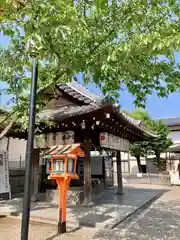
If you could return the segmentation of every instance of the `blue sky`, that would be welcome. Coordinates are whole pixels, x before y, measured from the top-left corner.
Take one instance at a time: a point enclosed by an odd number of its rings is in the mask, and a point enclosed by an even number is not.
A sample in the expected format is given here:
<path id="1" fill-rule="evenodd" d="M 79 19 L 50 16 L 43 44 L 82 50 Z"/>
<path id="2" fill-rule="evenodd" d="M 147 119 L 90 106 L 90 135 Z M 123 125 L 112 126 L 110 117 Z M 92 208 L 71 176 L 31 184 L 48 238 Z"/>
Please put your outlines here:
<path id="1" fill-rule="evenodd" d="M 180 102 L 180 93 L 174 93 L 170 95 L 169 94 L 168 98 L 160 98 L 155 95 L 155 94 L 151 96 L 148 97 L 147 102 L 146 109 L 150 115 L 154 118 L 160 118 L 169 117 L 180 116 L 180 107 L 178 107 Z M 119 101 L 122 109 L 125 109 L 131 111 L 135 108 L 134 107 L 133 102 L 134 98 L 133 96 L 129 94 L 127 90 L 122 91 L 124 92 L 120 92 L 120 97 Z M 5 37 L 0 33 L 0 46 L 4 46 L 9 43 L 9 39 Z M 99 89 L 95 87 L 95 85 L 91 84 L 87 86 L 90 90 L 100 95 L 101 93 Z M 8 100 L 8 96 L 1 96 L 0 102 L 1 106 L 5 104 Z M 176 58 L 177 62 L 180 62 L 180 54 L 176 54 Z M 0 83 L 0 89 L 2 89 L 6 87 L 5 83 Z"/>
<path id="2" fill-rule="evenodd" d="M 169 117 L 180 116 L 180 108 L 175 106 L 178 106 L 180 102 L 180 93 L 174 93 L 170 95 L 169 94 L 168 98 L 160 98 L 155 95 L 150 96 L 147 98 L 147 102 L 146 109 L 150 115 L 154 118 L 160 118 Z M 130 94 L 129 94 L 127 90 L 122 91 L 124 92 L 120 92 L 120 97 L 119 101 L 122 109 L 125 109 L 131 111 L 135 108 L 133 102 L 135 98 Z M 101 94 L 100 90 L 96 88 L 96 86 L 91 84 L 88 87 L 90 90 L 100 95 Z"/>

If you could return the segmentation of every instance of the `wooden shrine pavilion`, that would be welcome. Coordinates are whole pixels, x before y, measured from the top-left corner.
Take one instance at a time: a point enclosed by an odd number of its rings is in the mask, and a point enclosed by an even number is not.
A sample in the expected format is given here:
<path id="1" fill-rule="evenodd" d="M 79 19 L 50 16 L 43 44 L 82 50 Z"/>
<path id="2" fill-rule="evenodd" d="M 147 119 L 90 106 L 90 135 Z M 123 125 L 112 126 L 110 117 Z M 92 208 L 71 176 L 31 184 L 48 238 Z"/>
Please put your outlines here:
<path id="1" fill-rule="evenodd" d="M 72 83 L 61 84 L 57 85 L 55 91 L 51 91 L 50 89 L 46 89 L 43 93 L 49 101 L 45 109 L 40 114 L 40 118 L 53 122 L 52 126 L 48 128 L 45 124 L 39 125 L 39 134 L 43 132 L 43 142 L 41 142 L 41 146 L 35 146 L 38 148 L 44 149 L 43 156 L 51 153 L 55 148 L 61 149 L 61 146 L 76 144 L 80 144 L 82 148 L 84 158 L 83 160 L 84 198 L 84 202 L 92 202 L 92 190 L 91 167 L 91 159 L 90 152 L 93 150 L 105 151 L 115 155 L 117 160 L 117 172 L 118 192 L 120 195 L 123 191 L 122 184 L 121 161 L 121 151 L 125 152 L 129 151 L 130 144 L 137 140 L 142 140 L 156 137 L 154 134 L 149 132 L 139 125 L 139 121 L 133 119 L 120 112 L 120 108 L 118 104 L 112 104 L 97 95 L 92 93 L 84 87 L 75 81 L 70 82 Z"/>

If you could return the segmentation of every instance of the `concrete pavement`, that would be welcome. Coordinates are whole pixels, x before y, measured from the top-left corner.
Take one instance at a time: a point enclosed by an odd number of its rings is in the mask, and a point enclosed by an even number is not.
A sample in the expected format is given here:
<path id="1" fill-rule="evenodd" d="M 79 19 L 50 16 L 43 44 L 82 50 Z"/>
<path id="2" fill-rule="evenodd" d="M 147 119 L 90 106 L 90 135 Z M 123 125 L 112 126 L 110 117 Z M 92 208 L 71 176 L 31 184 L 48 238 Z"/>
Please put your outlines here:
<path id="1" fill-rule="evenodd" d="M 126 185 L 124 189 L 124 195 L 120 196 L 116 195 L 116 188 L 111 188 L 104 193 L 104 198 L 97 202 L 94 206 L 90 207 L 75 206 L 67 208 L 67 225 L 71 228 L 76 228 L 79 226 L 87 226 L 101 228 L 111 229 L 128 216 L 148 202 L 154 198 L 159 194 L 165 190 L 170 189 L 167 187 L 162 190 L 162 186 L 135 185 Z M 31 220 L 37 222 L 45 222 L 53 224 L 57 224 L 57 220 L 58 216 L 57 206 L 51 204 L 46 202 L 38 202 L 36 203 L 32 203 L 31 210 Z M 13 200 L 2 202 L 0 204 L 0 215 L 6 214 L 5 215 L 15 214 L 21 217 L 22 207 L 22 199 L 13 199 Z"/>
<path id="2" fill-rule="evenodd" d="M 29 227 L 29 240 L 88 240 L 93 238 L 93 234 L 95 233 L 95 229 L 86 228 L 84 227 L 80 229 L 75 230 L 62 235 L 57 235 L 57 231 L 56 226 L 40 224 L 37 224 L 31 223 Z M 20 219 L 9 217 L 5 217 L 7 218 L 0 218 L 0 240 L 10 240 L 8 239 L 18 240 L 20 239 L 21 223 Z"/>
<path id="3" fill-rule="evenodd" d="M 180 187 L 174 187 L 168 192 L 164 193 L 162 197 L 155 201 L 149 208 L 144 211 L 140 212 L 140 214 L 131 219 L 126 225 L 120 224 L 114 229 L 110 231 L 100 229 L 94 234 L 92 239 L 99 240 L 132 240 L 180 240 Z"/>
<path id="4" fill-rule="evenodd" d="M 149 207 L 146 209 L 141 208 L 124 221 L 117 225 L 115 229 L 99 228 L 91 228 L 83 227 L 77 228 L 65 234 L 60 236 L 56 234 L 56 226 L 51 224 L 30 223 L 29 240 L 62 240 L 87 240 L 91 239 L 98 240 L 134 240 L 179 240 L 180 232 L 180 189 L 178 186 L 167 190 L 164 194 Z M 9 217 L 5 218 L 0 218 L 0 240 L 12 239 L 16 240 L 20 239 L 20 219 L 13 217 L 14 218 Z M 158 193 L 162 191 L 161 187 L 155 186 L 144 186 L 140 185 L 133 188 L 129 186 L 125 191 L 124 198 L 121 198 L 121 203 L 126 200 L 127 202 L 127 195 L 130 199 L 126 205 L 121 205 L 121 207 L 127 209 L 129 204 L 132 204 L 133 201 L 141 203 L 140 198 L 142 198 L 142 194 L 144 191 L 144 195 L 148 196 L 147 192 L 151 193 L 152 190 L 158 190 Z M 109 202 L 112 198 L 110 194 L 113 191 L 111 190 L 106 198 L 106 202 L 109 207 Z M 117 215 L 123 212 L 123 211 L 118 210 Z M 119 203 L 119 196 L 116 203 Z M 139 193 L 139 198 L 137 198 L 137 193 Z M 47 210 L 43 209 L 42 213 Z M 110 207 L 108 213 L 111 210 Z"/>

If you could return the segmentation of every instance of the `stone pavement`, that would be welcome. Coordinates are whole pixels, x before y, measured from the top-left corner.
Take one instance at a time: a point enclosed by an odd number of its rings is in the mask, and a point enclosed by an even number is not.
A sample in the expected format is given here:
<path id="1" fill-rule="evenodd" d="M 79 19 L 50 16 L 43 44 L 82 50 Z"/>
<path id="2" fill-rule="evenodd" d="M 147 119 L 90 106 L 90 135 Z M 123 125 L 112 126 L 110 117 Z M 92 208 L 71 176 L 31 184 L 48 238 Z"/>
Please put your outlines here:
<path id="1" fill-rule="evenodd" d="M 145 185 L 139 184 L 141 185 L 125 185 L 124 190 L 124 195 L 120 196 L 116 195 L 116 188 L 111 188 L 105 191 L 103 199 L 91 207 L 84 207 L 76 206 L 67 208 L 67 225 L 71 228 L 75 228 L 79 226 L 89 226 L 93 227 L 111 229 L 116 226 L 119 222 L 123 221 L 127 216 L 131 214 L 152 199 L 165 190 L 169 189 L 168 187 Z M 32 203 L 31 210 L 31 220 L 37 222 L 45 222 L 53 224 L 57 224 L 57 206 L 51 204 L 46 202 L 38 202 L 36 203 Z M 9 215 L 15 213 L 21 217 L 22 205 L 22 199 L 14 199 L 4 202 L 0 202 L 0 215 Z"/>
<path id="2" fill-rule="evenodd" d="M 94 235 L 92 239 L 101 240 L 132 240 L 180 240 L 180 187 L 173 187 L 170 191 L 166 193 L 152 204 L 149 208 L 144 211 L 142 211 L 139 215 L 134 217 L 131 221 L 127 223 L 126 227 L 120 224 L 114 229 L 110 231 L 104 230 L 98 230 Z"/>

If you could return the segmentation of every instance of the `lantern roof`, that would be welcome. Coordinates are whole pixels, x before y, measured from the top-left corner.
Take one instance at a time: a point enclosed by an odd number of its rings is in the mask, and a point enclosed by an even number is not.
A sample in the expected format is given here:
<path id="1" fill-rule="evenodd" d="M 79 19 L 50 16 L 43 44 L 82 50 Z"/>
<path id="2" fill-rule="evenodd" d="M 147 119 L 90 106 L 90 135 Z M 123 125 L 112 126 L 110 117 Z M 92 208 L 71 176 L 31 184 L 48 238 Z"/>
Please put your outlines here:
<path id="1" fill-rule="evenodd" d="M 41 157 L 46 158 L 51 158 L 51 155 L 66 155 L 70 154 L 83 155 L 84 153 L 81 148 L 81 144 L 77 143 L 77 144 L 58 145 L 52 146 L 52 147 L 41 154 Z"/>

